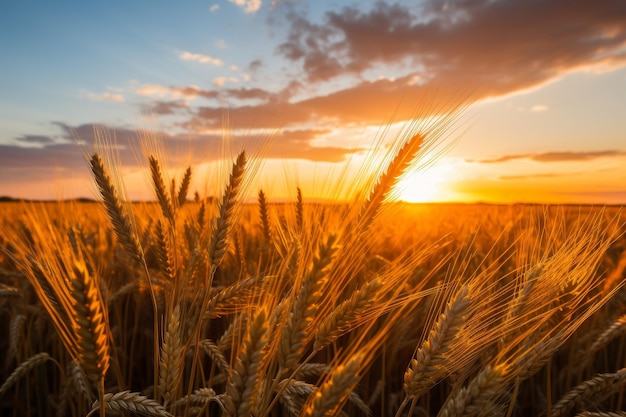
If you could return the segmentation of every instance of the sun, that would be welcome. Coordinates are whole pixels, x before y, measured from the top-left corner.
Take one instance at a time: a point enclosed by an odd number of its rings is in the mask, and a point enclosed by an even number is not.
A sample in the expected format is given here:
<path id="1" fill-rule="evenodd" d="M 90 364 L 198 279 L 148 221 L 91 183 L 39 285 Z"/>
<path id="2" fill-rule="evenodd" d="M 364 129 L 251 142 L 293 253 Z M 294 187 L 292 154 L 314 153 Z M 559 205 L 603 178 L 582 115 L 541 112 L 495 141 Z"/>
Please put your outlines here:
<path id="1" fill-rule="evenodd" d="M 419 203 L 441 201 L 446 193 L 446 184 L 451 167 L 446 165 L 436 165 L 423 170 L 409 172 L 403 175 L 396 187 L 397 200 L 412 203 Z"/>

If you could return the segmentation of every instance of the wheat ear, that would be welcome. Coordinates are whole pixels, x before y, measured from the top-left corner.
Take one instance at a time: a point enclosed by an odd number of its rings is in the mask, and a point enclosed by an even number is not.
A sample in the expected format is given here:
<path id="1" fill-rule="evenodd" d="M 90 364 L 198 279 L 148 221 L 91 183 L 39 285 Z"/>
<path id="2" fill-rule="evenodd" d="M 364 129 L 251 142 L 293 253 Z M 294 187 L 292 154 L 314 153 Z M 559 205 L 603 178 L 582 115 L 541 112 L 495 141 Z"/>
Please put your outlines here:
<path id="1" fill-rule="evenodd" d="M 486 407 L 492 405 L 492 400 L 500 394 L 504 385 L 504 379 L 505 375 L 503 367 L 498 366 L 494 367 L 487 365 L 482 371 L 471 380 L 469 384 L 449 396 L 438 414 L 438 417 L 476 417 Z"/>
<path id="2" fill-rule="evenodd" d="M 75 278 L 72 282 L 73 291 L 72 295 L 76 303 L 74 307 L 75 319 L 77 326 L 77 340 L 79 361 L 89 380 L 93 383 L 102 382 L 109 366 L 109 340 L 107 336 L 105 310 L 96 284 L 84 265 L 76 263 L 74 267 Z"/>
<path id="3" fill-rule="evenodd" d="M 579 408 L 599 402 L 602 398 L 608 396 L 626 382 L 626 367 L 614 373 L 599 374 L 592 378 L 579 384 L 561 398 L 551 409 L 551 417 L 557 417 L 567 415 L 575 408 Z"/>
<path id="4" fill-rule="evenodd" d="M 355 354 L 349 359 L 345 365 L 341 365 L 336 367 L 327 381 L 314 393 L 305 406 L 302 415 L 306 417 L 321 417 L 329 415 L 338 415 L 344 404 L 360 379 L 359 371 L 361 370 L 364 354 Z"/>
<path id="5" fill-rule="evenodd" d="M 229 178 L 229 182 L 225 190 L 219 205 L 219 215 L 216 221 L 213 232 L 209 252 L 210 263 L 213 268 L 217 268 L 221 262 L 225 254 L 228 241 L 228 236 L 233 218 L 237 196 L 243 179 L 246 162 L 246 155 L 244 150 L 238 156 L 234 164 Z"/>
<path id="6" fill-rule="evenodd" d="M 235 369 L 230 374 L 229 381 L 226 387 L 226 396 L 224 399 L 225 415 L 230 416 L 248 416 L 254 413 L 257 394 L 262 380 L 261 377 L 263 359 L 266 348 L 268 335 L 267 336 L 268 325 L 266 321 L 266 314 L 264 310 L 260 310 L 251 320 L 249 330 L 242 344 L 243 345 L 237 359 Z"/>
<path id="7" fill-rule="evenodd" d="M 312 267 L 302 283 L 299 290 L 296 294 L 290 314 L 281 334 L 279 349 L 279 364 L 282 369 L 287 370 L 297 363 L 304 350 L 307 337 L 307 330 L 317 311 L 319 303 L 327 278 L 327 269 L 331 262 L 336 249 L 334 243 L 336 239 L 336 235 L 330 235 L 326 241 L 320 245 L 319 252 L 314 258 Z"/>
<path id="8" fill-rule="evenodd" d="M 75 301 L 74 310 L 74 318 L 77 326 L 76 335 L 77 350 L 79 362 L 87 377 L 92 383 L 97 384 L 101 400 L 104 394 L 104 384 L 105 376 L 109 366 L 109 339 L 107 333 L 107 325 L 104 306 L 100 296 L 98 287 L 84 264 L 76 262 L 74 266 L 74 278 L 72 282 L 72 295 Z M 99 412 L 104 413 L 104 405 Z"/>
<path id="9" fill-rule="evenodd" d="M 594 353 L 598 351 L 605 346 L 611 341 L 626 331 L 626 313 L 614 321 L 612 325 L 607 328 L 594 342 L 591 346 L 585 353 L 585 357 L 591 357 Z"/>
<path id="10" fill-rule="evenodd" d="M 171 198 L 166 189 L 162 173 L 161 167 L 159 162 L 152 154 L 149 158 L 149 164 L 155 192 L 164 217 L 172 224 L 174 224 L 174 211 Z"/>
<path id="11" fill-rule="evenodd" d="M 379 279 L 374 279 L 352 294 L 350 298 L 341 303 L 330 315 L 325 318 L 317 329 L 315 337 L 314 350 L 317 351 L 322 349 L 347 332 L 354 323 L 358 322 L 375 301 L 379 290 L 382 288 L 383 284 Z"/>
<path id="12" fill-rule="evenodd" d="M 265 240 L 267 245 L 269 245 L 271 241 L 271 234 L 269 218 L 268 210 L 268 206 L 267 199 L 263 190 L 259 190 L 258 196 L 259 212 L 261 222 L 261 226 Z"/>
<path id="13" fill-rule="evenodd" d="M 211 359 L 224 374 L 228 374 L 230 371 L 230 366 L 223 353 L 215 343 L 207 339 L 205 339 L 200 342 L 200 347 Z"/>
<path id="14" fill-rule="evenodd" d="M 218 293 L 212 296 L 208 303 L 208 306 L 206 310 L 205 318 L 212 318 L 219 317 L 224 314 L 232 313 L 247 307 L 247 303 L 245 302 L 255 285 L 259 285 L 263 280 L 262 276 L 256 276 L 238 281 L 225 288 L 221 289 Z"/>
<path id="15" fill-rule="evenodd" d="M 180 307 L 178 304 L 171 314 L 161 348 L 159 375 L 159 394 L 163 399 L 163 404 L 166 408 L 171 400 L 173 400 L 177 392 L 181 377 L 181 362 L 183 359 L 183 346 L 181 340 L 182 339 L 180 325 Z"/>
<path id="16" fill-rule="evenodd" d="M 156 246 L 155 244 L 157 262 L 159 266 L 160 271 L 162 271 L 169 280 L 169 283 L 173 283 L 176 274 L 173 257 L 171 251 L 171 247 L 167 233 L 163 226 L 162 222 L 158 220 L 155 228 Z M 173 299 L 177 299 L 175 295 Z"/>
<path id="17" fill-rule="evenodd" d="M 584 411 L 577 414 L 576 413 L 576 417 L 626 417 L 626 411 L 607 412 L 597 411 L 593 412 L 589 411 Z"/>
<path id="18" fill-rule="evenodd" d="M 187 197 L 191 181 L 192 175 L 192 169 L 190 165 L 185 171 L 183 175 L 177 196 L 177 201 L 178 207 L 182 207 L 185 203 L 187 201 Z"/>
<path id="19" fill-rule="evenodd" d="M 99 154 L 94 153 L 90 160 L 91 169 L 95 180 L 106 208 L 107 214 L 113 226 L 115 232 L 128 254 L 138 260 L 143 260 L 143 252 L 138 238 L 132 226 L 131 220 L 118 196 L 118 192 L 111 179 L 107 171 Z"/>
<path id="20" fill-rule="evenodd" d="M 378 213 L 383 202 L 386 197 L 398 180 L 398 179 L 411 164 L 423 143 L 424 137 L 419 134 L 414 136 L 402 146 L 388 165 L 384 173 L 379 177 L 378 181 L 371 191 L 368 198 L 363 206 L 362 206 L 358 216 L 359 230 L 363 231 L 367 230 Z"/>
<path id="21" fill-rule="evenodd" d="M 105 409 L 110 411 L 114 414 L 120 415 L 126 413 L 149 417 L 174 417 L 163 406 L 156 401 L 148 398 L 138 393 L 127 390 L 113 394 L 109 393 L 104 395 L 103 402 Z M 92 406 L 92 409 L 87 417 L 91 416 L 101 407 L 99 400 L 96 400 Z"/>
<path id="22" fill-rule="evenodd" d="M 213 401 L 218 403 L 222 407 L 221 401 L 212 388 L 200 388 L 193 391 L 193 393 L 182 398 L 178 400 L 173 404 L 176 406 L 185 405 L 188 401 L 191 406 L 204 407 Z"/>
<path id="23" fill-rule="evenodd" d="M 298 187 L 297 190 L 296 213 L 296 230 L 300 232 L 302 231 L 303 227 L 304 212 L 302 192 L 300 187 Z"/>
<path id="24" fill-rule="evenodd" d="M 53 360 L 48 353 L 43 352 L 34 355 L 16 367 L 15 369 L 7 379 L 0 387 L 0 398 L 7 392 L 9 388 L 33 369 L 49 360 Z"/>
<path id="25" fill-rule="evenodd" d="M 404 390 L 407 398 L 412 399 L 418 397 L 427 391 L 449 372 L 446 368 L 446 362 L 449 358 L 451 344 L 456 338 L 464 323 L 464 317 L 470 306 L 470 292 L 467 284 L 459 290 L 454 299 L 450 301 L 430 332 L 428 337 L 417 350 L 415 355 L 407 369 L 404 376 Z"/>

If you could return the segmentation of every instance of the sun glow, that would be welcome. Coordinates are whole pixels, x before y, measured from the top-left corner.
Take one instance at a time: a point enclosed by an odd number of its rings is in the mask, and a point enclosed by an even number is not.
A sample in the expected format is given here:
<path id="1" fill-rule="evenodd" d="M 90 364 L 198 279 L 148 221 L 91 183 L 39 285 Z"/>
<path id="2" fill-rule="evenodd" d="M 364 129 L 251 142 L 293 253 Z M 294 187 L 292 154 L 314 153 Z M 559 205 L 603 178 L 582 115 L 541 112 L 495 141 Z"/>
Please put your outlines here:
<path id="1" fill-rule="evenodd" d="M 452 167 L 448 165 L 436 165 L 423 170 L 408 172 L 401 178 L 396 188 L 397 199 L 403 201 L 411 203 L 428 202 L 432 202 L 446 200 L 445 194 L 447 193 L 446 185 Z"/>

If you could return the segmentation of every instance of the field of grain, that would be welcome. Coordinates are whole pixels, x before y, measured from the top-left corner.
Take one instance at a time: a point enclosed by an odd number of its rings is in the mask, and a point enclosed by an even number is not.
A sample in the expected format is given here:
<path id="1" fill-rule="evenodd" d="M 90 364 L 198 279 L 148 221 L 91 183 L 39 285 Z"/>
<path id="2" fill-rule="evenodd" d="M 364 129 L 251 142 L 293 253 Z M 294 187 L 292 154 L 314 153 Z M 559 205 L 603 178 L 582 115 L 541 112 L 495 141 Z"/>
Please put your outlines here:
<path id="1" fill-rule="evenodd" d="M 402 146 L 381 175 L 366 182 L 360 198 L 337 204 L 308 202 L 300 189 L 294 190 L 294 202 L 275 202 L 260 189 L 256 204 L 241 201 L 239 190 L 246 185 L 248 159 L 243 151 L 233 162 L 229 178 L 217 197 L 194 196 L 189 186 L 194 170 L 172 180 L 158 158 L 147 156 L 156 203 L 130 203 L 122 199 L 111 162 L 95 152 L 88 162 L 103 203 L 3 203 L 0 208 L 0 414 L 6 416 L 140 415 L 145 416 L 507 416 L 624 415 L 626 293 L 622 287 L 626 262 L 626 227 L 622 211 L 614 207 L 455 205 L 411 205 L 387 201 L 388 194 L 414 154 L 412 139 Z"/>

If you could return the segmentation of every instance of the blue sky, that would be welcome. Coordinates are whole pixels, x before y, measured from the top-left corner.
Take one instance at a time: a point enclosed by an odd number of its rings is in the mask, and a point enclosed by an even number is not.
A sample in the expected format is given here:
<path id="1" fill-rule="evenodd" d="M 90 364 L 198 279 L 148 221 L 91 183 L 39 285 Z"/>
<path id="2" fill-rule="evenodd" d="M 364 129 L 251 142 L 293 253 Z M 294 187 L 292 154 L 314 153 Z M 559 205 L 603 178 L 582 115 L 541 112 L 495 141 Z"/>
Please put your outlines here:
<path id="1" fill-rule="evenodd" d="M 75 137 L 92 144 L 94 123 L 117 132 L 129 178 L 140 167 L 133 139 L 146 126 L 160 130 L 168 146 L 183 148 L 194 155 L 220 141 L 225 108 L 234 137 L 274 136 L 265 154 L 267 178 L 259 184 L 270 184 L 286 172 L 284 166 L 315 194 L 325 193 L 313 184 L 312 175 L 359 158 L 376 140 L 376 132 L 388 126 L 393 130 L 411 121 L 416 112 L 430 118 L 464 101 L 470 105 L 449 129 L 457 142 L 430 170 L 405 180 L 406 200 L 519 201 L 626 203 L 626 119 L 624 115 L 626 86 L 626 3 L 622 1 L 546 0 L 353 2 L 243 1 L 139 2 L 4 2 L 0 19 L 0 195 L 33 198 L 92 196 L 87 167 Z M 186 163 L 209 164 L 221 155 L 170 161 L 173 172 Z M 132 197 L 149 198 L 142 190 L 146 186 L 135 178 L 128 187 Z M 284 187 L 273 186 L 277 199 L 291 195 Z M 282 178 L 289 188 L 295 180 Z"/>

